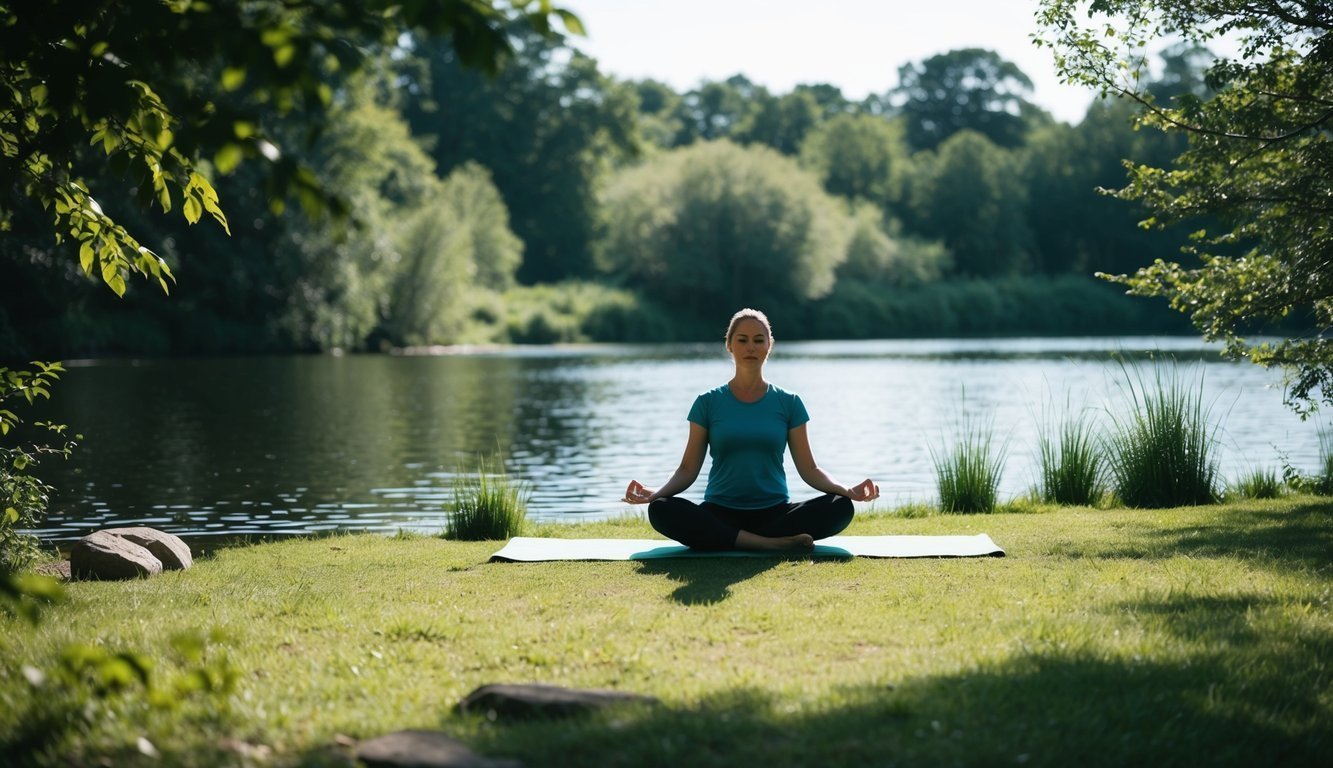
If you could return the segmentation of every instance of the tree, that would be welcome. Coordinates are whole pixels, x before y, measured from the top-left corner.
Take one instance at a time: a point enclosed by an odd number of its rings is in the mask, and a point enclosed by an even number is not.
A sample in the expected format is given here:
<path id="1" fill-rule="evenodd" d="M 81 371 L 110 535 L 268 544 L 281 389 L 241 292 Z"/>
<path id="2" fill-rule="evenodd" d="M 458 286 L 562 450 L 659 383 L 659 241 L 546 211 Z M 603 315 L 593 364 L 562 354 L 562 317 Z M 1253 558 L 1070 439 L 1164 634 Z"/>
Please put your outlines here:
<path id="1" fill-rule="evenodd" d="M 623 277 L 632 288 L 651 292 L 652 297 L 691 320 L 717 315 L 720 307 L 767 306 L 802 303 L 827 294 L 833 287 L 836 269 L 844 259 L 856 225 L 841 202 L 822 191 L 817 178 L 774 150 L 759 146 L 741 147 L 726 140 L 699 144 L 655 156 L 642 165 L 622 171 L 611 179 L 603 198 L 603 236 L 599 239 L 598 262 L 605 272 Z"/>
<path id="2" fill-rule="evenodd" d="M 524 283 L 549 282 L 592 274 L 591 252 L 598 180 L 616 163 L 641 151 L 636 117 L 637 99 L 634 85 L 614 82 L 598 71 L 595 61 L 556 42 L 515 27 L 521 49 L 500 74 L 492 79 L 467 67 L 450 41 L 431 37 L 413 40 L 411 57 L 405 59 L 406 85 L 413 97 L 403 110 L 415 134 L 427 143 L 441 175 L 469 161 L 488 168 L 509 209 L 513 230 L 524 242 L 525 256 L 518 277 Z M 426 72 L 416 72 L 413 58 L 425 61 Z"/>
<path id="3" fill-rule="evenodd" d="M 286 0 L 281 3 L 244 0 L 49 0 L 0 3 L 0 218 L 1 222 L 26 200 L 36 200 L 46 212 L 56 237 L 77 246 L 82 271 L 99 276 L 115 293 L 123 295 L 130 272 L 154 277 L 165 291 L 173 273 L 167 263 L 104 211 L 77 168 L 91 144 L 142 202 L 169 211 L 176 207 L 191 224 L 208 215 L 225 228 L 228 224 L 211 175 L 230 173 L 247 156 L 263 163 L 275 197 L 294 192 L 309 209 L 324 208 L 337 202 L 268 133 L 259 118 L 262 106 L 272 105 L 279 114 L 298 108 L 321 110 L 334 101 L 329 76 L 359 67 L 362 46 L 391 44 L 401 28 L 420 26 L 450 38 L 467 64 L 492 71 L 513 53 L 506 24 L 516 17 L 544 34 L 554 34 L 553 17 L 573 33 L 582 33 L 577 17 L 542 0 L 444 0 L 434 3 L 399 3 L 392 0 Z"/>
<path id="4" fill-rule="evenodd" d="M 1051 48 L 1063 78 L 1130 99 L 1142 106 L 1141 124 L 1188 136 L 1188 146 L 1170 168 L 1130 163 L 1128 184 L 1116 193 L 1120 198 L 1140 201 L 1149 209 L 1148 227 L 1211 217 L 1217 223 L 1198 229 L 1188 252 L 1200 261 L 1196 268 L 1160 259 L 1130 275 L 1108 276 L 1138 295 L 1165 297 L 1210 339 L 1225 339 L 1227 354 L 1268 366 L 1285 366 L 1291 374 L 1287 400 L 1304 416 L 1321 401 L 1333 405 L 1333 342 L 1327 335 L 1333 324 L 1333 102 L 1333 10 L 1327 3 L 1293 0 L 1185 2 L 1181 0 L 1112 0 L 1093 4 L 1087 24 L 1078 20 L 1075 0 L 1043 0 L 1038 16 L 1043 32 L 1037 41 Z M 1212 95 L 1184 92 L 1164 100 L 1145 85 L 1143 47 L 1167 37 L 1202 44 L 1228 35 L 1239 42 L 1237 57 L 1216 59 L 1205 75 Z M 1251 332 L 1293 316 L 1313 327 L 1315 335 L 1255 344 L 1244 338 Z"/>
<path id="5" fill-rule="evenodd" d="M 821 124 L 809 134 L 801 147 L 800 155 L 802 164 L 818 173 L 828 193 L 852 199 L 861 199 L 872 202 L 888 212 L 901 202 L 906 168 L 910 162 L 905 142 L 902 122 L 868 114 L 840 114 Z"/>
<path id="6" fill-rule="evenodd" d="M 1025 220 L 1026 193 L 1022 183 L 1017 159 L 1012 152 L 999 148 L 983 135 L 966 129 L 955 134 L 940 145 L 938 152 L 920 159 L 916 175 L 911 185 L 914 219 L 921 234 L 941 240 L 951 253 L 955 271 L 963 276 L 989 278 L 1018 274 L 1029 262 L 1032 236 Z"/>
<path id="7" fill-rule="evenodd" d="M 757 103 L 733 133 L 732 138 L 742 144 L 762 143 L 786 155 L 795 155 L 809 131 L 817 125 L 821 118 L 821 109 L 813 94 L 806 91 L 795 91 L 782 96 L 774 96 L 761 89 L 755 97 Z"/>
<path id="8" fill-rule="evenodd" d="M 899 112 L 906 119 L 908 141 L 914 150 L 933 149 L 956 132 L 967 129 L 980 133 L 999 146 L 1013 148 L 1022 144 L 1026 130 L 1026 121 L 1037 109 L 1025 99 L 1032 90 L 1032 82 L 1020 68 L 992 51 L 978 48 L 954 50 L 933 56 L 920 63 L 908 63 L 899 68 L 899 83 L 894 94 L 903 100 Z"/>

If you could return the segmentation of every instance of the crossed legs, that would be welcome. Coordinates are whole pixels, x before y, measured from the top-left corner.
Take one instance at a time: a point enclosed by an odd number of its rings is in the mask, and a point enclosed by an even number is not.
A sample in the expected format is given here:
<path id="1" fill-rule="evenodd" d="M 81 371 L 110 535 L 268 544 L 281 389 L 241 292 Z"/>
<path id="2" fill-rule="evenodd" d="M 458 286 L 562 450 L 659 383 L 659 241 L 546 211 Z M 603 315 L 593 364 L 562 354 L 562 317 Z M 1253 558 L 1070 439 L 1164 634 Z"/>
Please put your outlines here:
<path id="1" fill-rule="evenodd" d="M 844 496 L 826 494 L 801 502 L 780 504 L 770 508 L 755 510 L 735 510 L 708 502 L 700 504 L 678 497 L 660 498 L 649 505 L 648 518 L 654 529 L 665 536 L 695 549 L 708 550 L 747 549 L 809 549 L 815 540 L 829 537 L 845 529 L 852 519 L 854 512 L 852 501 Z"/>

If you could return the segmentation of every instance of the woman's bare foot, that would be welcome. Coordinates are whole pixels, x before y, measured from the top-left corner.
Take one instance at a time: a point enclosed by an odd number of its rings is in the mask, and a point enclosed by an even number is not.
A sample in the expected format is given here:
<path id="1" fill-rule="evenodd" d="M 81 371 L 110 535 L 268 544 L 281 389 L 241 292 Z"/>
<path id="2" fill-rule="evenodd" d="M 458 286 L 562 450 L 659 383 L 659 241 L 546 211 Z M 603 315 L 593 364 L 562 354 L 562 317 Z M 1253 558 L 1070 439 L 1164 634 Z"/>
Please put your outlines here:
<path id="1" fill-rule="evenodd" d="M 739 549 L 770 551 L 803 551 L 812 549 L 814 545 L 813 537 L 804 533 L 786 537 L 768 537 L 741 530 L 738 534 L 734 545 Z"/>

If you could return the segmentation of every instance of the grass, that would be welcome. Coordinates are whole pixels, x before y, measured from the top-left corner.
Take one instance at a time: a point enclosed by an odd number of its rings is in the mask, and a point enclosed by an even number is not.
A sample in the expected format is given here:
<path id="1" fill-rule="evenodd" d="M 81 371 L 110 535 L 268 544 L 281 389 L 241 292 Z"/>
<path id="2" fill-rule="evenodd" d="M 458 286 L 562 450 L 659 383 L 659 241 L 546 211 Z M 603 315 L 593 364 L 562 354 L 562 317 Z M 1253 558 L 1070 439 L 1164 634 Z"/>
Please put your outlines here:
<path id="1" fill-rule="evenodd" d="M 1261 469 L 1257 468 L 1247 472 L 1235 480 L 1228 489 L 1226 498 L 1234 500 L 1249 499 L 1271 499 L 1280 497 L 1284 491 L 1284 482 L 1273 468 Z"/>
<path id="2" fill-rule="evenodd" d="M 523 484 L 512 480 L 502 471 L 495 471 L 489 463 L 483 460 L 477 472 L 457 472 L 453 482 L 453 508 L 443 535 L 449 539 L 472 541 L 506 539 L 521 533 L 525 522 L 528 490 Z"/>
<path id="3" fill-rule="evenodd" d="M 1059 421 L 1053 437 L 1044 429 L 1039 431 L 1038 450 L 1040 478 L 1036 495 L 1043 503 L 1082 506 L 1096 505 L 1104 495 L 1104 462 L 1095 424 L 1087 412 L 1076 415 L 1067 415 Z"/>
<path id="4" fill-rule="evenodd" d="M 951 513 L 992 513 L 996 508 L 998 489 L 1004 462 L 1004 449 L 994 449 L 991 426 L 981 427 L 965 418 L 962 428 L 962 433 L 949 450 L 940 456 L 931 448 L 931 455 L 935 470 L 941 511 Z"/>
<path id="5" fill-rule="evenodd" d="M 1291 495 L 1278 500 L 1159 510 L 1059 508 L 986 516 L 858 516 L 847 534 L 989 534 L 1009 552 L 1007 559 L 814 561 L 802 558 L 585 563 L 489 564 L 498 543 L 361 535 L 288 541 L 220 550 L 187 570 L 129 583 L 75 583 L 39 626 L 0 616 L 0 750 L 19 765 L 34 753 L 14 751 L 14 738 L 52 691 L 31 692 L 24 669 L 50 670 L 70 642 L 142 650 L 162 677 L 178 676 L 194 667 L 169 638 L 192 632 L 219 633 L 204 659 L 239 671 L 234 690 L 222 697 L 195 693 L 170 710 L 110 697 L 85 717 L 74 712 L 29 744 L 46 764 L 139 766 L 348 765 L 344 743 L 404 728 L 441 729 L 487 756 L 515 758 L 530 766 L 939 765 L 1323 764 L 1333 741 L 1333 501 Z M 585 720 L 507 725 L 458 714 L 453 707 L 470 689 L 491 682 L 530 682 L 624 690 L 656 696 L 662 705 L 617 710 Z M 546 535 L 650 537 L 645 521 L 536 528 Z M 142 738 L 159 756 L 142 755 Z"/>
<path id="6" fill-rule="evenodd" d="M 1210 410 L 1203 402 L 1201 374 L 1197 387 L 1190 386 L 1175 367 L 1154 366 L 1152 379 L 1145 379 L 1142 372 L 1124 368 L 1129 405 L 1123 413 L 1113 414 L 1114 426 L 1105 443 L 1113 490 L 1121 502 L 1130 507 L 1153 508 L 1215 503 L 1218 499 L 1218 471 L 1215 453 L 1214 427 L 1210 425 Z"/>

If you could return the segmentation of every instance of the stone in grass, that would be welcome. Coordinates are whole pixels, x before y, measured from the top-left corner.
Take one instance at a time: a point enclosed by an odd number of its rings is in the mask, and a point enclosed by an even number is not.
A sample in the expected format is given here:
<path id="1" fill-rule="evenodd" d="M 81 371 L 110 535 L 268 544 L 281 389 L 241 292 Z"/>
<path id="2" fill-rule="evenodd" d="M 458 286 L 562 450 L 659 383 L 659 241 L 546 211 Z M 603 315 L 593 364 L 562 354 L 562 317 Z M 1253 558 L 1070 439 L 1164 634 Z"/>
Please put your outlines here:
<path id="1" fill-rule="evenodd" d="M 477 688 L 461 701 L 458 708 L 465 713 L 479 713 L 491 718 L 511 720 L 566 717 L 584 714 L 593 710 L 626 703 L 638 703 L 657 704 L 658 700 L 650 696 L 610 690 L 572 689 L 542 684 L 489 684 Z"/>
<path id="2" fill-rule="evenodd" d="M 508 759 L 489 758 L 475 754 L 466 745 L 439 732 L 426 730 L 405 730 L 392 733 L 361 743 L 357 748 L 355 754 L 360 761 L 373 768 L 521 768 L 521 763 Z"/>
<path id="3" fill-rule="evenodd" d="M 148 527 L 140 527 L 105 528 L 102 532 L 120 537 L 149 550 L 161 563 L 164 570 L 181 570 L 190 568 L 193 564 L 191 551 L 188 545 L 178 536 Z"/>
<path id="4" fill-rule="evenodd" d="M 149 550 L 124 538 L 99 531 L 84 537 L 74 544 L 70 553 L 70 564 L 72 576 L 77 579 L 130 579 L 154 575 L 162 572 L 162 564 Z"/>

